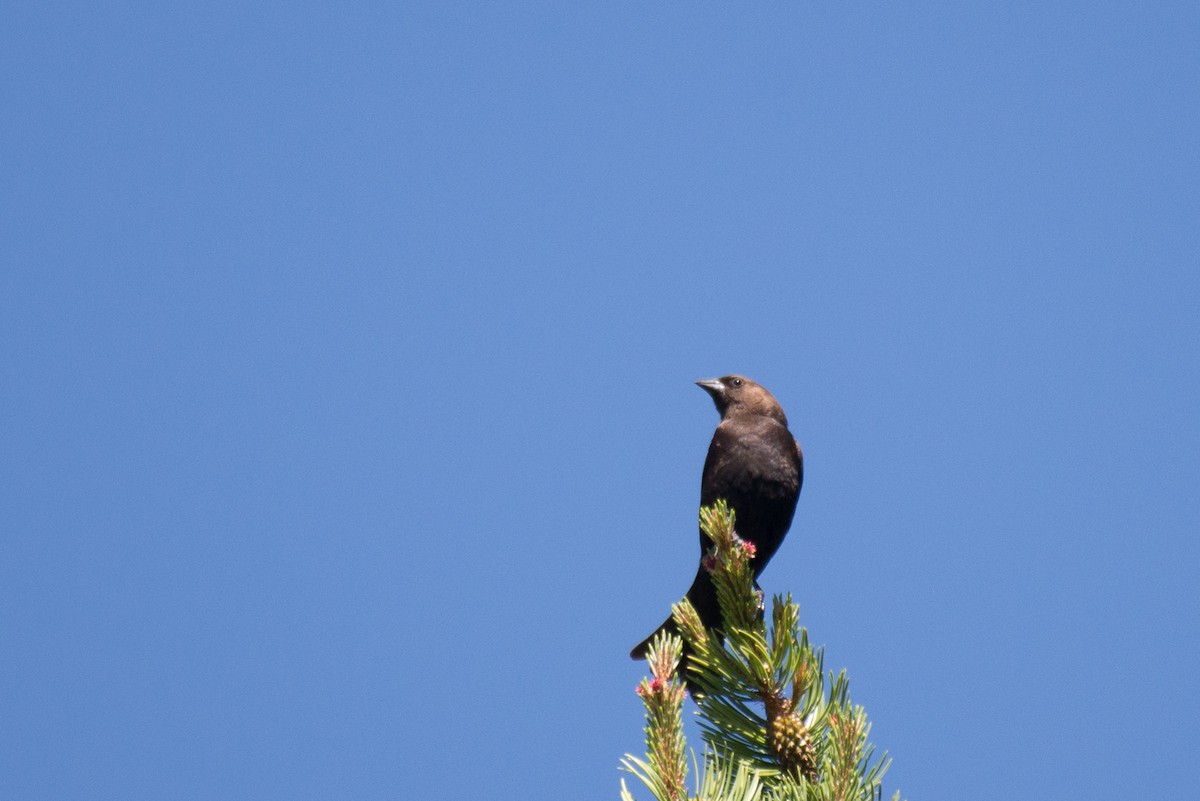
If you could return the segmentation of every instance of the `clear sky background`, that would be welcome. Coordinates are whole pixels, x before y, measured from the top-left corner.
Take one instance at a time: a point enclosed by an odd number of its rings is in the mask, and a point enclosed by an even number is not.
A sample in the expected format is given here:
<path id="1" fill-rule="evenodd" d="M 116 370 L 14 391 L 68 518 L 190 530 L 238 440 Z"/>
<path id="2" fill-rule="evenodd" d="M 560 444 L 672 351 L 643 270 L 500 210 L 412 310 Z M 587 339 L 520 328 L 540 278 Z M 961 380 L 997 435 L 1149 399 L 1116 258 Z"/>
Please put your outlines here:
<path id="1" fill-rule="evenodd" d="M 124 3 L 97 5 L 11 2 L 0 15 L 0 797 L 7 799 L 616 799 L 621 754 L 641 750 L 640 666 L 626 656 L 685 590 L 695 568 L 698 478 L 717 412 L 692 380 L 740 371 L 779 397 L 807 454 L 807 477 L 791 535 L 762 580 L 767 592 L 794 592 L 811 635 L 874 719 L 873 741 L 896 760 L 885 786 L 912 799 L 1175 798 L 1194 796 L 1200 689 L 1200 8 L 1194 3 Z"/>

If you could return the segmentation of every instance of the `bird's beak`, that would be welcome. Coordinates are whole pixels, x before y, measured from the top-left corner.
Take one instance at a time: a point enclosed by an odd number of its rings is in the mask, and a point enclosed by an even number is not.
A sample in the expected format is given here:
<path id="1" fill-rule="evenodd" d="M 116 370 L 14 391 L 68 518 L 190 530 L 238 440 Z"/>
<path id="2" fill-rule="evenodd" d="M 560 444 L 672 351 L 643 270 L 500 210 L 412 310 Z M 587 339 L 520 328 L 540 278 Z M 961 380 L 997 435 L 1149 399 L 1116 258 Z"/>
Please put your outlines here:
<path id="1" fill-rule="evenodd" d="M 719 379 L 707 379 L 694 382 L 714 398 L 721 396 L 720 395 L 725 388 Z"/>

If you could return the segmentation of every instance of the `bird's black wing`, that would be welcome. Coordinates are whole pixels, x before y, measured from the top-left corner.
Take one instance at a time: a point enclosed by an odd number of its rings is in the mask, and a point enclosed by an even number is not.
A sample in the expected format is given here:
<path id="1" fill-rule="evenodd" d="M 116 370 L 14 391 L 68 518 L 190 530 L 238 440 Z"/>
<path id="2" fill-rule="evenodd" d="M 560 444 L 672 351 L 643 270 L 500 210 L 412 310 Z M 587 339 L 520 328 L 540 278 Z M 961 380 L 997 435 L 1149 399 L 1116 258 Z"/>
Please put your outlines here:
<path id="1" fill-rule="evenodd" d="M 706 459 L 701 481 L 701 506 L 708 506 L 723 497 L 734 510 L 738 535 L 756 545 L 755 574 L 760 573 L 782 541 L 790 526 L 802 483 L 802 456 L 798 445 L 785 426 L 773 418 L 758 415 L 723 421 L 715 431 Z M 701 533 L 701 554 L 712 546 Z"/>

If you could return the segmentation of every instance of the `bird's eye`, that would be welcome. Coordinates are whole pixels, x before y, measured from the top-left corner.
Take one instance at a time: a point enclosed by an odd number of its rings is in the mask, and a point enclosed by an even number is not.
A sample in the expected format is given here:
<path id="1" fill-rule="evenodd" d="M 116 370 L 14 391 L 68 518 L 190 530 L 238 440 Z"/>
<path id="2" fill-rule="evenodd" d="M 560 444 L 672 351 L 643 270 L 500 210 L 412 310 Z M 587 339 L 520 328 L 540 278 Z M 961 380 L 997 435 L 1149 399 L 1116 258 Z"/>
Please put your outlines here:
<path id="1" fill-rule="evenodd" d="M 742 386 L 743 382 L 741 378 L 734 378 L 732 382 L 732 386 L 736 388 Z"/>

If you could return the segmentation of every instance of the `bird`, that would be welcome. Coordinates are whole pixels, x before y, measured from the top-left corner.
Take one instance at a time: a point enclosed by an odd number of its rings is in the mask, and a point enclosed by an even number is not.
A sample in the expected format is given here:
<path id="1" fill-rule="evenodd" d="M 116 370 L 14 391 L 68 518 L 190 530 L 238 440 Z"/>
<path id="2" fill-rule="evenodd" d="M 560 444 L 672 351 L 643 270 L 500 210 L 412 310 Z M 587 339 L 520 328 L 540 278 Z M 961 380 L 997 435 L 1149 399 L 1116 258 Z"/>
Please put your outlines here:
<path id="1" fill-rule="evenodd" d="M 755 580 L 761 574 L 790 529 L 803 482 L 803 452 L 791 433 L 783 408 L 768 390 L 742 375 L 729 375 L 695 382 L 710 395 L 721 417 L 709 446 L 701 477 L 700 507 L 706 507 L 723 498 L 734 511 L 737 536 L 755 545 L 751 565 Z M 706 628 L 720 630 L 723 622 L 713 581 L 702 560 L 714 544 L 700 531 L 700 566 L 686 595 Z M 679 632 L 670 616 L 652 634 L 631 650 L 633 660 L 645 658 L 650 643 L 660 631 Z M 686 663 L 688 652 L 686 644 L 678 673 L 687 679 Z M 694 695 L 697 689 L 688 681 Z"/>

